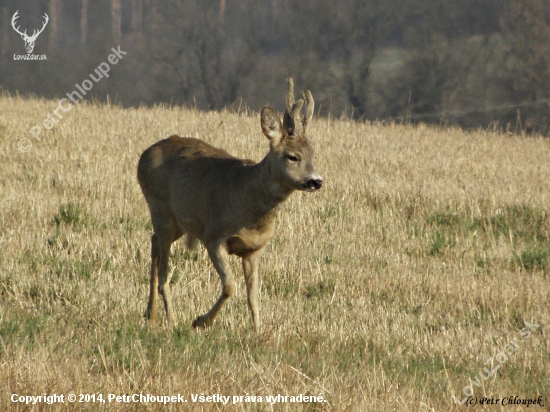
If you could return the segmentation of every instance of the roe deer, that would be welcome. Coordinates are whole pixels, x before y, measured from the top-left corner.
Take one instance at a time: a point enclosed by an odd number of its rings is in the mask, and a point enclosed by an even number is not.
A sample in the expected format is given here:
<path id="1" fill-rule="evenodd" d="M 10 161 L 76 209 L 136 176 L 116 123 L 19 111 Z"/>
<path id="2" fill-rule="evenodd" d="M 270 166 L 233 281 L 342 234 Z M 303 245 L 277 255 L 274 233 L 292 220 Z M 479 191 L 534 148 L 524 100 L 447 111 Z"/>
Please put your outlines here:
<path id="1" fill-rule="evenodd" d="M 270 151 L 260 163 L 231 156 L 224 150 L 213 147 L 198 139 L 173 136 L 156 143 L 143 152 L 138 165 L 138 180 L 149 207 L 154 231 L 151 240 L 150 296 L 145 316 L 152 321 L 157 319 L 157 294 L 162 294 L 168 326 L 175 325 L 168 275 L 168 263 L 171 244 L 186 233 L 188 246 L 194 245 L 197 239 L 203 243 L 221 280 L 222 288 L 221 295 L 209 311 L 193 321 L 193 328 L 211 326 L 223 303 L 234 293 L 234 282 L 228 263 L 228 255 L 234 254 L 242 258 L 249 307 L 256 332 L 260 330 L 258 264 L 261 250 L 274 234 L 274 219 L 281 203 L 295 190 L 314 191 L 321 188 L 323 181 L 313 168 L 313 150 L 305 134 L 313 115 L 314 101 L 309 90 L 303 93 L 307 105 L 305 116 L 301 116 L 300 111 L 304 103 L 301 99 L 295 102 L 292 79 L 288 79 L 287 106 L 282 122 L 272 108 L 265 106 L 261 112 L 261 128 L 270 143 Z"/>

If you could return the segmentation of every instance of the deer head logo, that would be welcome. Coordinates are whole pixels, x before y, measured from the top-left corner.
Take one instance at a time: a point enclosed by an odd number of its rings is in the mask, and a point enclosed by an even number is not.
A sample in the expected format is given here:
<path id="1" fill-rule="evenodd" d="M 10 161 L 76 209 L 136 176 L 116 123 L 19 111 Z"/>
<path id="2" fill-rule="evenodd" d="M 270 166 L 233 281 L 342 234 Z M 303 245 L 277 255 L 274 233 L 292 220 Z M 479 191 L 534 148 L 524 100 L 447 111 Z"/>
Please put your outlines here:
<path id="1" fill-rule="evenodd" d="M 46 26 L 49 20 L 48 14 L 44 13 L 44 20 L 42 28 L 39 30 L 34 30 L 33 35 L 28 37 L 26 30 L 24 32 L 20 32 L 19 27 L 16 27 L 16 21 L 19 16 L 17 10 L 13 17 L 11 23 L 14 30 L 21 35 L 22 38 L 25 42 L 25 47 L 28 54 L 32 53 L 34 48 L 36 39 Z"/>

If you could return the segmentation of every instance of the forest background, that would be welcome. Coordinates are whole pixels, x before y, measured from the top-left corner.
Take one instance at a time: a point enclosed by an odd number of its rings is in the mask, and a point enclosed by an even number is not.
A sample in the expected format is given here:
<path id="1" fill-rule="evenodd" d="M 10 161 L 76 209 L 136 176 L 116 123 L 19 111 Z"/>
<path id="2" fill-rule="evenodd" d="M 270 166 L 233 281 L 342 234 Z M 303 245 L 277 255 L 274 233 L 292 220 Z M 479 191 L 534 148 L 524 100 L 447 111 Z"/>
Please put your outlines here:
<path id="1" fill-rule="evenodd" d="M 110 72 L 111 80 L 97 83 L 86 97 L 131 106 L 165 103 L 180 104 L 207 110 L 216 110 L 226 107 L 258 109 L 266 103 L 281 109 L 280 88 L 286 77 L 291 76 L 305 89 L 314 90 L 319 114 L 371 120 L 458 125 L 466 128 L 491 127 L 510 131 L 547 133 L 550 108 L 550 5 L 548 0 L 351 0 L 238 0 L 173 1 L 163 0 L 32 0 L 28 1 L 2 0 L 0 6 L 0 90 L 57 98 L 75 89 L 109 54 L 111 48 L 119 46 L 128 53 L 123 63 Z M 15 61 L 13 55 L 25 54 L 24 44 L 10 24 L 17 9 L 19 13 L 18 25 L 29 33 L 42 26 L 44 12 L 49 15 L 48 25 L 37 39 L 34 53 L 48 55 L 45 61 Z"/>

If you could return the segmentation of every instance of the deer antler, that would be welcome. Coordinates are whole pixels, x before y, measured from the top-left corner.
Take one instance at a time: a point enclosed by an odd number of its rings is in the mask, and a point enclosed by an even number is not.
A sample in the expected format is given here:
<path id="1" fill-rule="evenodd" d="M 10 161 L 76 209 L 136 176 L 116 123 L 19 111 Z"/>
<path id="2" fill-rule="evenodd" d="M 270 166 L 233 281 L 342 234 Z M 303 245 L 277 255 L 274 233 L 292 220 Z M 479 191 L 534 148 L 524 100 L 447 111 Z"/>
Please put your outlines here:
<path id="1" fill-rule="evenodd" d="M 286 98 L 287 107 L 283 119 L 283 126 L 287 132 L 290 136 L 303 134 L 302 119 L 301 121 L 300 111 L 304 103 L 305 102 L 301 99 L 295 102 L 294 97 L 294 87 L 292 78 L 287 78 L 287 84 L 288 86 Z"/>
<path id="2" fill-rule="evenodd" d="M 305 134 L 308 126 L 313 116 L 314 108 L 314 100 L 310 91 L 308 90 L 303 93 L 304 101 L 301 99 L 295 102 L 294 95 L 294 86 L 292 78 L 288 78 L 287 81 L 288 88 L 286 98 L 286 110 L 283 119 L 283 125 L 285 129 L 290 136 L 296 135 Z M 306 105 L 306 113 L 304 118 L 300 115 L 300 111 L 305 101 Z"/>
<path id="3" fill-rule="evenodd" d="M 290 113 L 288 114 L 292 113 L 292 108 L 295 102 L 294 95 L 294 88 L 293 79 L 288 77 L 287 82 L 287 92 L 286 97 L 287 111 Z"/>
<path id="4" fill-rule="evenodd" d="M 303 120 L 303 133 L 305 134 L 310 121 L 312 118 L 314 110 L 314 101 L 311 92 L 308 90 L 303 93 L 303 95 L 307 105 L 305 118 Z"/>
<path id="5" fill-rule="evenodd" d="M 18 16 L 19 11 L 15 11 L 17 12 L 13 15 L 11 23 L 14 30 L 23 37 L 28 37 L 25 29 L 25 32 L 21 32 L 18 27 L 15 26 L 16 22 L 17 18 L 18 20 L 19 14 Z"/>

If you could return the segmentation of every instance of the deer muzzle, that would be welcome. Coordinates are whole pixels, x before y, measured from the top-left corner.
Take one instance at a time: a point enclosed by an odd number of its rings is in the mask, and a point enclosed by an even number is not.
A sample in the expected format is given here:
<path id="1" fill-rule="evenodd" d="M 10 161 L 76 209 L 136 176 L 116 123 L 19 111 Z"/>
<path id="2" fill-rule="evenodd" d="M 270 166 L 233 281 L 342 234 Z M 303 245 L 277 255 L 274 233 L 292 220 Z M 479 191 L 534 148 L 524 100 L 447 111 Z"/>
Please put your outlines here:
<path id="1" fill-rule="evenodd" d="M 305 190 L 308 191 L 314 191 L 319 189 L 322 187 L 323 181 L 321 177 L 316 175 L 312 177 L 306 182 L 305 186 Z"/>

